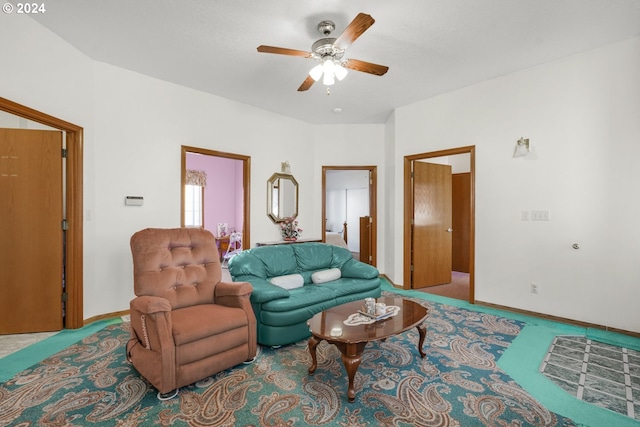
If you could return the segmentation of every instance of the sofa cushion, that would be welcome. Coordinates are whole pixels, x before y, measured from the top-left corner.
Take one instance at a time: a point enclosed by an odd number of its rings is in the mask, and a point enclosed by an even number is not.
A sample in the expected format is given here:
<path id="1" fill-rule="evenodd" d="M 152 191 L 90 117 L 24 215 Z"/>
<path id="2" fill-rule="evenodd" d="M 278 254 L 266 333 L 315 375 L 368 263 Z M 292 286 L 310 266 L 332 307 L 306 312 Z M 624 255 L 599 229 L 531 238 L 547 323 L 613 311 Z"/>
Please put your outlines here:
<path id="1" fill-rule="evenodd" d="M 173 328 L 172 333 L 176 347 L 208 337 L 214 336 L 218 336 L 227 331 L 239 328 L 248 325 L 248 320 L 242 309 L 234 307 L 230 307 L 214 304 L 201 304 L 174 310 L 171 314 Z M 216 319 L 216 322 L 203 322 L 203 319 Z"/>
<path id="2" fill-rule="evenodd" d="M 291 297 L 272 300 L 262 304 L 261 309 L 265 311 L 280 312 L 285 312 L 300 308 L 307 307 L 327 301 L 335 301 L 335 293 L 333 290 L 318 286 L 308 285 L 289 291 Z"/>
<path id="3" fill-rule="evenodd" d="M 289 275 L 279 276 L 270 278 L 269 282 L 284 289 L 290 290 L 304 286 L 304 280 L 302 275 L 298 274 L 291 274 Z"/>
<path id="4" fill-rule="evenodd" d="M 380 288 L 380 282 L 379 278 L 371 279 L 365 279 L 345 278 L 344 276 L 339 279 L 325 283 L 320 286 L 314 286 L 314 287 L 326 289 L 332 291 L 337 299 L 348 295 L 356 295 L 365 292 L 374 291 Z"/>
<path id="5" fill-rule="evenodd" d="M 265 269 L 266 277 L 273 277 L 297 273 L 299 272 L 296 257 L 293 250 L 290 245 L 278 245 L 276 246 L 263 246 L 250 249 L 249 252 L 263 263 Z"/>
<path id="6" fill-rule="evenodd" d="M 291 246 L 295 253 L 295 257 L 297 261 L 297 267 L 299 271 L 315 271 L 332 267 L 341 267 L 338 265 L 332 265 L 333 251 L 332 246 L 324 244 L 312 244 L 304 243 L 306 244 L 291 245 Z"/>
<path id="7" fill-rule="evenodd" d="M 313 273 L 311 277 L 313 284 L 320 284 L 331 281 L 339 279 L 341 276 L 341 270 L 338 268 L 329 269 L 318 271 Z"/>

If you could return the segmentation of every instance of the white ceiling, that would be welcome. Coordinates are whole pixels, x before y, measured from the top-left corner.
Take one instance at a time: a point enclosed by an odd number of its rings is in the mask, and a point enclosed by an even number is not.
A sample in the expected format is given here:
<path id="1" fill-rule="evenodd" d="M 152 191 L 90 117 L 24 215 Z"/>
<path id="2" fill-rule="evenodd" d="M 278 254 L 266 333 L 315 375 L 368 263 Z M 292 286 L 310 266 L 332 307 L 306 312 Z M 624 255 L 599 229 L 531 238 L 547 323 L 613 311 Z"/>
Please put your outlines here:
<path id="1" fill-rule="evenodd" d="M 46 4 L 46 12 L 32 17 L 93 59 L 316 124 L 339 123 L 384 123 L 394 108 L 549 61 L 610 43 L 640 36 L 640 0 L 237 0 L 57 0 Z M 299 57 L 258 53 L 255 49 L 261 44 L 309 51 L 313 42 L 321 37 L 316 28 L 321 20 L 332 19 L 337 26 L 333 36 L 337 37 L 359 12 L 370 14 L 377 21 L 346 51 L 345 58 L 353 58 L 389 66 L 389 72 L 381 77 L 353 71 L 342 81 L 331 87 L 331 95 L 319 81 L 308 92 L 297 92 L 298 87 L 315 64 L 312 60 Z M 342 108 L 342 114 L 333 113 L 334 108 Z"/>

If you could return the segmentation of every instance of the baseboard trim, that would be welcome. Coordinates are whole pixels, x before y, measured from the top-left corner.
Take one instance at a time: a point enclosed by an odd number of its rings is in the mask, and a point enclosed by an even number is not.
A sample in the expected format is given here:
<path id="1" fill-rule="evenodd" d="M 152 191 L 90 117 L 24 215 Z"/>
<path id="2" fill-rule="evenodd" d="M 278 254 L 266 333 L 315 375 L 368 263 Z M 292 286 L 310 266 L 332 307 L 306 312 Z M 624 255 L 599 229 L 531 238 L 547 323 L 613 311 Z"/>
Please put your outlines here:
<path id="1" fill-rule="evenodd" d="M 130 310 L 123 310 L 117 312 L 107 313 L 95 316 L 92 317 L 84 320 L 83 322 L 84 326 L 100 320 L 109 319 L 111 318 L 124 316 L 130 314 Z"/>
<path id="2" fill-rule="evenodd" d="M 603 325 L 580 321 L 562 317 L 545 314 L 537 312 L 520 309 L 476 300 L 475 303 L 482 306 L 525 315 L 547 320 L 563 323 L 586 328 L 596 329 L 608 332 L 618 333 L 636 338 L 640 338 L 640 333 L 630 331 L 611 327 Z"/>

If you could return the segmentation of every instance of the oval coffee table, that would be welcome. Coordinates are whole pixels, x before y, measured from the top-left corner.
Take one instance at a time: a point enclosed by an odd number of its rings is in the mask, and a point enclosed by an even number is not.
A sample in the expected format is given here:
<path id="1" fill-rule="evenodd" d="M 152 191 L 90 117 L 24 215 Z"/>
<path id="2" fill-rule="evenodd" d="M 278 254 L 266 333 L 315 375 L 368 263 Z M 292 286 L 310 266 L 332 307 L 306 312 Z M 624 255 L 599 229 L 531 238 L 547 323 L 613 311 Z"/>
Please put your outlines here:
<path id="1" fill-rule="evenodd" d="M 375 302 L 382 302 L 389 306 L 397 306 L 401 309 L 396 315 L 373 323 L 348 326 L 343 323 L 350 315 L 358 312 L 364 305 L 364 299 L 340 305 L 316 314 L 309 320 L 308 324 L 312 335 L 308 342 L 309 351 L 312 359 L 312 364 L 308 371 L 312 375 L 317 367 L 316 347 L 323 340 L 335 345 L 340 351 L 342 360 L 348 376 L 348 401 L 352 403 L 355 399 L 354 380 L 356 371 L 361 362 L 364 350 L 368 342 L 385 339 L 403 332 L 416 326 L 419 334 L 418 351 L 423 359 L 426 354 L 422 348 L 426 334 L 426 326 L 424 322 L 427 316 L 427 308 L 418 303 L 399 297 L 380 297 Z"/>

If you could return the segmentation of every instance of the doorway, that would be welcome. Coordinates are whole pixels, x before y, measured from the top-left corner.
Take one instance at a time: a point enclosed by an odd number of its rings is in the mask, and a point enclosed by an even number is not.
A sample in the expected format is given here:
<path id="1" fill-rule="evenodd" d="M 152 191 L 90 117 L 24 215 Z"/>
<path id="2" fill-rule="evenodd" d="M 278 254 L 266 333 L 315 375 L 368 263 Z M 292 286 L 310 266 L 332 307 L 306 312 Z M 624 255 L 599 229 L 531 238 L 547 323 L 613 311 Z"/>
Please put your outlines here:
<path id="1" fill-rule="evenodd" d="M 475 301 L 474 290 L 475 204 L 475 145 L 407 156 L 404 159 L 404 252 L 403 269 L 404 289 L 422 288 L 423 284 L 415 281 L 432 280 L 419 276 L 420 272 L 435 270 L 444 263 L 447 264 L 449 283 L 443 282 L 442 276 L 427 284 L 440 286 L 424 287 L 423 291 L 447 296 L 452 291 L 459 298 L 467 300 L 471 303 Z M 437 238 L 445 243 L 439 247 L 433 246 L 427 230 L 434 224 L 439 234 Z M 439 213 L 449 211 L 449 219 L 441 223 L 430 213 L 420 211 L 425 207 Z M 434 165 L 435 175 L 423 171 L 424 164 Z M 463 297 L 460 294 L 460 285 L 465 286 Z M 461 221 L 459 211 L 463 210 L 465 219 Z M 446 169 L 450 169 L 449 178 L 444 178 Z M 457 194 L 452 194 L 452 188 L 456 188 Z M 416 179 L 421 181 L 416 185 Z M 442 189 L 448 185 L 448 190 Z"/>
<path id="2" fill-rule="evenodd" d="M 214 234 L 221 257 L 229 247 L 231 233 L 241 233 L 242 245 L 246 248 L 250 247 L 250 157 L 242 155 L 211 150 L 196 147 L 182 146 L 181 167 L 181 226 L 189 225 L 185 213 L 188 199 L 186 191 L 187 185 L 187 170 L 197 169 L 205 178 L 206 184 L 202 189 L 202 202 L 201 209 L 202 221 L 200 225 Z"/>
<path id="3" fill-rule="evenodd" d="M 65 121 L 6 99 L 0 97 L 0 110 L 22 119 L 27 119 L 64 132 L 66 164 L 64 175 L 65 180 L 64 189 L 66 196 L 64 204 L 66 226 L 66 254 L 64 259 L 60 259 L 60 264 L 64 266 L 65 293 L 61 295 L 66 301 L 62 327 L 69 329 L 81 328 L 84 324 L 83 299 L 83 128 Z M 26 258 L 23 268 L 28 269 L 33 260 Z M 3 282 L 1 286 L 10 286 Z"/>
<path id="4" fill-rule="evenodd" d="M 322 166 L 322 238 L 323 242 L 347 247 L 353 254 L 356 259 L 376 267 L 377 259 L 377 166 Z"/>

